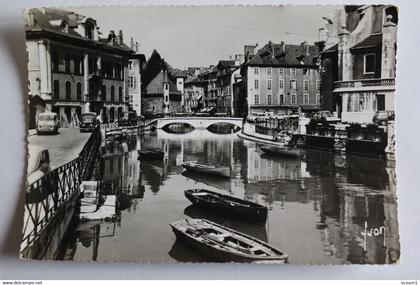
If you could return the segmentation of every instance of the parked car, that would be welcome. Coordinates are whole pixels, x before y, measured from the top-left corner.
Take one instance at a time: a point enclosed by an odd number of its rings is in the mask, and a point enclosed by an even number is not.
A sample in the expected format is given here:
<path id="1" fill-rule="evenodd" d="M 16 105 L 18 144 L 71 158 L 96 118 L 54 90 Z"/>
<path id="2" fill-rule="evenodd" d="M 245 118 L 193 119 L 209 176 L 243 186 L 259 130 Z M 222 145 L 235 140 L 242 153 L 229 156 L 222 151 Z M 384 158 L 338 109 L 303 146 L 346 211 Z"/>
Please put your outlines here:
<path id="1" fill-rule="evenodd" d="M 46 111 L 48 112 L 44 112 L 37 115 L 37 134 L 46 134 L 51 133 L 56 134 L 58 133 L 59 125 L 59 121 L 57 113 Z"/>
<path id="2" fill-rule="evenodd" d="M 388 121 L 395 120 L 395 115 L 394 111 L 380 110 L 382 111 L 376 111 L 373 117 L 373 123 L 380 125 L 386 125 Z"/>
<path id="3" fill-rule="evenodd" d="M 87 113 L 82 113 L 81 115 L 80 132 L 91 132 L 99 125 L 99 121 L 97 119 L 97 114 L 94 112 L 85 112 Z"/>
<path id="4" fill-rule="evenodd" d="M 51 171 L 49 154 L 48 149 L 37 146 L 28 144 L 28 157 L 27 178 L 27 182 L 29 186 L 34 182 L 42 177 Z"/>

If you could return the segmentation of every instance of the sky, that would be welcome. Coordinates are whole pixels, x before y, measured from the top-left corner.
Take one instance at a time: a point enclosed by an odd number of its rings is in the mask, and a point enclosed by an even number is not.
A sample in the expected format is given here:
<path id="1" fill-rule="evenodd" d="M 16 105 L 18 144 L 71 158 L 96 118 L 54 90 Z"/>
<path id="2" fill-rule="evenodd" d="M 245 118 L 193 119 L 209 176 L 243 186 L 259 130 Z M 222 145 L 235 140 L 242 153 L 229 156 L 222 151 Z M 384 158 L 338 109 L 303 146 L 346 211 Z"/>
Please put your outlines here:
<path id="1" fill-rule="evenodd" d="M 103 37 L 107 37 L 110 30 L 114 30 L 116 34 L 122 29 L 124 41 L 129 47 L 131 37 L 139 43 L 139 52 L 144 54 L 148 60 L 154 48 L 173 67 L 182 69 L 187 67 L 216 65 L 219 60 L 228 59 L 236 54 L 243 54 L 244 45 L 258 45 L 257 50 L 270 41 L 277 43 L 284 42 L 292 44 L 298 44 L 305 41 L 311 44 L 318 40 L 318 29 L 324 26 L 322 18 L 341 6 L 319 5 L 315 6 L 216 6 L 198 7 L 164 6 L 94 7 L 71 7 L 67 9 L 96 20 Z"/>

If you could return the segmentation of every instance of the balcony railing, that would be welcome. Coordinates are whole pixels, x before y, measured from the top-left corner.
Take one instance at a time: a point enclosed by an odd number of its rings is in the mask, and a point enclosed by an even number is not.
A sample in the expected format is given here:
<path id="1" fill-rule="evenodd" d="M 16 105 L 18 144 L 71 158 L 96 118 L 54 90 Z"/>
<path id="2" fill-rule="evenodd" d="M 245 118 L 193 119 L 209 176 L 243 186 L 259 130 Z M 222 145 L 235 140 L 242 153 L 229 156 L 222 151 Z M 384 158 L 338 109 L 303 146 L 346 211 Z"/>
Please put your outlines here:
<path id="1" fill-rule="evenodd" d="M 393 78 L 387 78 L 383 79 L 368 79 L 358 80 L 344 81 L 340 81 L 334 82 L 334 89 L 341 88 L 353 88 L 374 87 L 391 87 L 395 85 L 395 79 Z"/>

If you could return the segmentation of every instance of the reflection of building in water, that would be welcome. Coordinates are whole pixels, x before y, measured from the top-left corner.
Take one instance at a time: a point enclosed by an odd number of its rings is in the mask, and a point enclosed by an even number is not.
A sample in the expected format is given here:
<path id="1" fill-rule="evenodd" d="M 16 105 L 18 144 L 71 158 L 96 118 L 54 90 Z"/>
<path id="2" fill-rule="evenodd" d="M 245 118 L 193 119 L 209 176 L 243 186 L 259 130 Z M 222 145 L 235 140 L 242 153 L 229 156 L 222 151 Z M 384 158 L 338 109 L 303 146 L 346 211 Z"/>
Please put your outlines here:
<path id="1" fill-rule="evenodd" d="M 102 174 L 103 172 L 103 182 L 105 183 L 120 180 L 123 176 L 123 163 L 125 158 L 124 146 L 121 144 L 112 142 L 105 145 L 103 149 L 102 159 L 103 167 Z"/>
<path id="2" fill-rule="evenodd" d="M 265 155 L 261 156 L 259 152 L 257 152 L 255 148 L 249 147 L 247 150 L 248 163 L 247 170 L 248 168 L 247 175 L 248 182 L 266 181 L 282 179 L 287 180 L 294 180 L 306 178 L 310 177 L 309 173 L 306 170 L 306 163 L 298 159 L 287 159 L 272 157 L 269 156 L 265 157 Z"/>
<path id="3" fill-rule="evenodd" d="M 385 168 L 381 170 L 379 166 L 372 167 L 372 172 L 368 175 L 368 166 L 363 166 L 357 161 L 350 159 L 348 161 L 347 175 L 319 178 L 322 190 L 322 208 L 320 224 L 329 229 L 328 241 L 335 247 L 335 256 L 353 263 L 380 263 L 393 263 L 398 260 L 400 251 L 397 218 L 395 192 L 395 182 L 391 173 L 389 177 L 381 175 Z M 383 181 L 378 185 L 374 188 L 376 181 Z M 365 240 L 365 221 L 367 225 Z M 355 181 L 362 183 L 367 186 L 362 186 Z M 364 245 L 366 241 L 366 252 L 364 252 Z M 381 234 L 381 227 L 386 227 Z M 382 184 L 386 184 L 379 190 Z"/>

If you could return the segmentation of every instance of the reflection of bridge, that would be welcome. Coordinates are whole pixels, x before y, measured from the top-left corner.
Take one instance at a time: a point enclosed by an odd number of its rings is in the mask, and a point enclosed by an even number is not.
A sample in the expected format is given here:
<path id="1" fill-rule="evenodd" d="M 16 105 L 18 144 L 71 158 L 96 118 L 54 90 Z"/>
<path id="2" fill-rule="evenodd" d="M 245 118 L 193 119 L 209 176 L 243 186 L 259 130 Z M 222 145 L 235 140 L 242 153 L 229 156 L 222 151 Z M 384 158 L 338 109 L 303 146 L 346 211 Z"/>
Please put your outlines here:
<path id="1" fill-rule="evenodd" d="M 242 118 L 220 117 L 169 117 L 167 118 L 161 118 L 157 120 L 157 124 L 156 128 L 161 129 L 169 125 L 174 124 L 184 123 L 190 125 L 196 129 L 207 129 L 209 126 L 217 124 L 222 124 L 220 123 L 234 125 L 242 129 Z"/>

